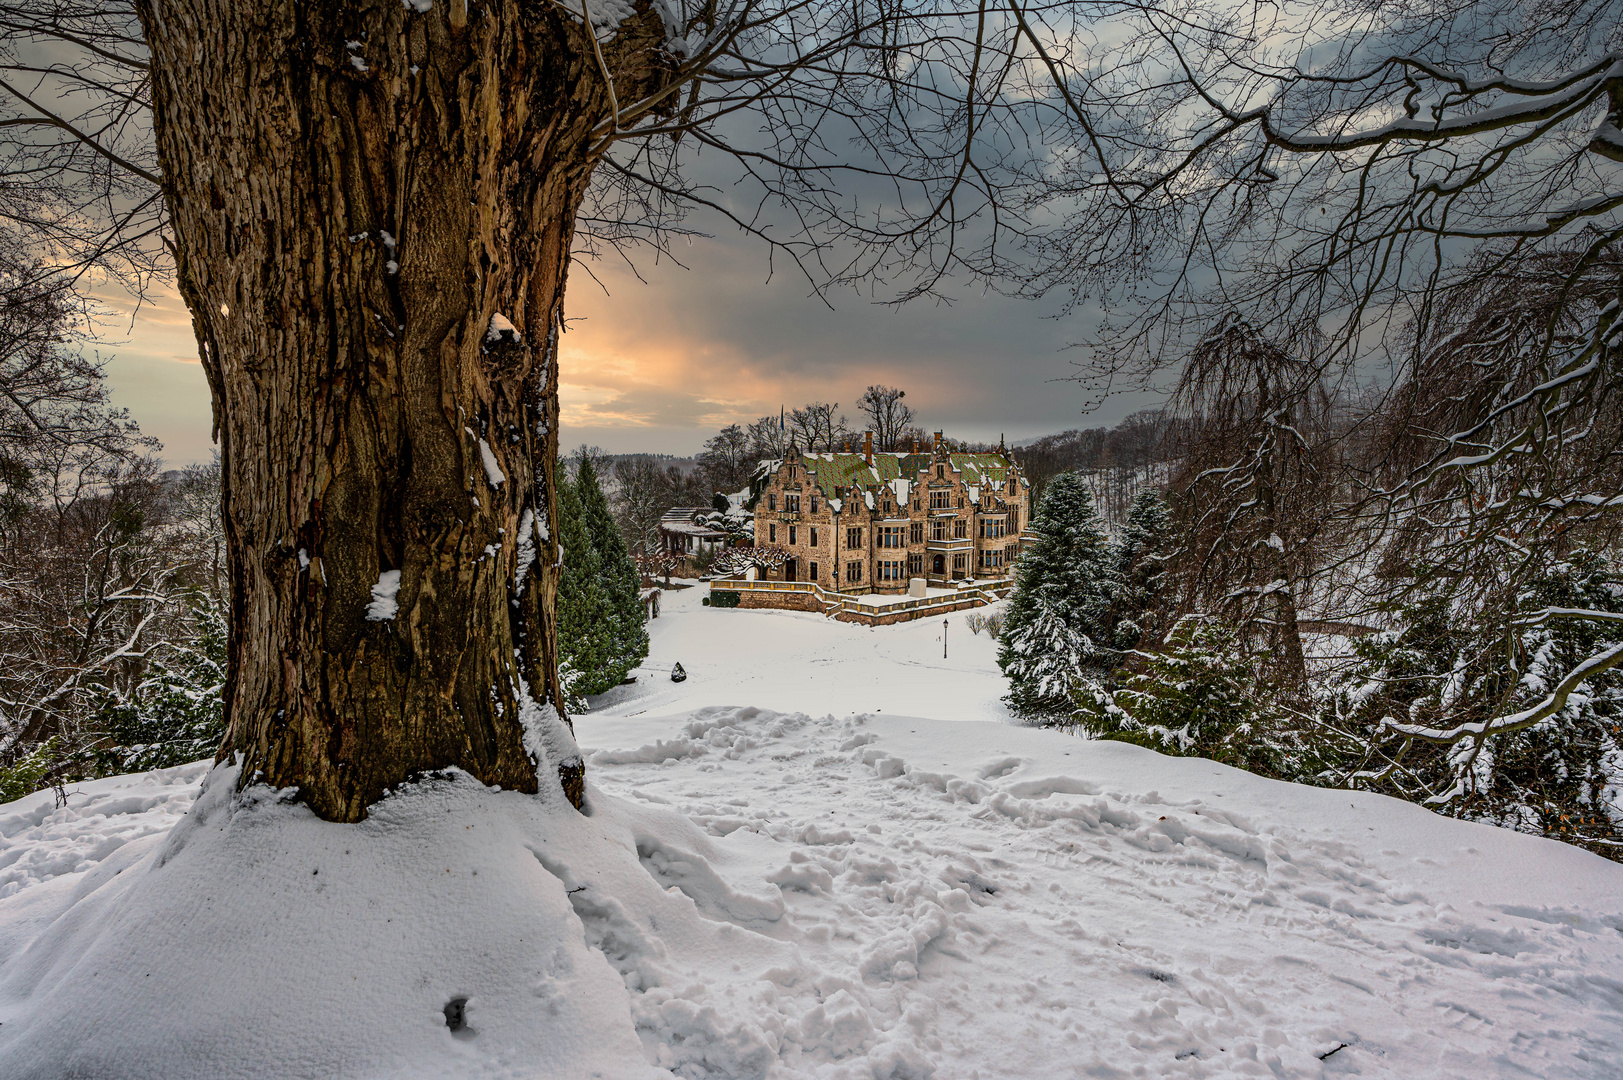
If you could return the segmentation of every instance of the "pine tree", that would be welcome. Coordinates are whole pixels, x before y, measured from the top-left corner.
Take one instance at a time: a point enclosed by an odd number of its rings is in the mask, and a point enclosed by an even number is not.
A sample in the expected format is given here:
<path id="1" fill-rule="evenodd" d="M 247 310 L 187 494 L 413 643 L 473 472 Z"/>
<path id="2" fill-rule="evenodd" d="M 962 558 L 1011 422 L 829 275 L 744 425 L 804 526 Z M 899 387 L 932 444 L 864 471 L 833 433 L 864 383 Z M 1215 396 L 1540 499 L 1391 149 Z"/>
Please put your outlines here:
<path id="1" fill-rule="evenodd" d="M 645 610 L 641 598 L 641 577 L 601 489 L 590 454 L 583 453 L 577 456 L 574 485 L 586 532 L 597 556 L 599 587 L 605 606 L 604 617 L 608 624 L 611 648 L 600 677 L 587 680 L 607 688 L 618 683 L 647 656 L 649 647 Z"/>
<path id="2" fill-rule="evenodd" d="M 1030 527 L 1037 539 L 1021 556 L 1015 567 L 1016 587 L 999 644 L 998 662 L 1011 684 L 1006 700 L 1015 714 L 1041 722 L 1053 722 L 1070 715 L 1075 695 L 1101 692 L 1117 655 L 1111 646 L 1110 619 L 1117 581 L 1090 493 L 1080 475 L 1065 473 L 1050 480 Z"/>
<path id="3" fill-rule="evenodd" d="M 1157 491 L 1143 491 L 1134 498 L 1124 531 L 1110 549 L 1110 561 L 1119 582 L 1111 616 L 1112 638 L 1115 648 L 1124 651 L 1159 644 L 1165 632 L 1166 603 L 1164 595 L 1165 559 L 1164 545 L 1169 531 L 1169 515 L 1165 501 Z"/>
<path id="4" fill-rule="evenodd" d="M 599 693 L 618 683 L 623 676 L 607 677 L 615 670 L 613 631 L 608 615 L 608 602 L 604 594 L 600 555 L 592 539 L 576 483 L 560 470 L 557 482 L 559 501 L 559 536 L 564 555 L 557 602 L 557 632 L 560 665 L 567 664 L 575 676 L 570 689 L 579 695 Z"/>
<path id="5" fill-rule="evenodd" d="M 1272 777 L 1296 779 L 1302 757 L 1300 733 L 1288 729 L 1281 713 L 1259 685 L 1255 665 L 1242 654 L 1237 630 L 1200 615 L 1186 615 L 1168 631 L 1163 648 L 1150 657 L 1142 668 L 1122 675 L 1122 685 L 1108 694 L 1078 695 L 1075 718 L 1080 727 L 1096 738 L 1131 742 L 1173 756 L 1199 756 Z"/>

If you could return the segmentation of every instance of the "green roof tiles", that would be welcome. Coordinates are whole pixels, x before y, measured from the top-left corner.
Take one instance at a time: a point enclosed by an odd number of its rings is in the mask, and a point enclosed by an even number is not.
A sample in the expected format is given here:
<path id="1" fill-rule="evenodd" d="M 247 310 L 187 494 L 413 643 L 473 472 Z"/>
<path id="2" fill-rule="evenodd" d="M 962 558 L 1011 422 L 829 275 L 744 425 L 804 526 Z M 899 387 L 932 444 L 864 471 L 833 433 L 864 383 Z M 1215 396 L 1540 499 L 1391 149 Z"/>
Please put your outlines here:
<path id="1" fill-rule="evenodd" d="M 860 453 L 854 452 L 804 453 L 800 459 L 825 497 L 837 497 L 837 490 L 859 485 L 868 491 L 897 478 L 915 482 L 920 472 L 929 468 L 934 460 L 929 453 L 891 453 L 875 452 L 871 467 Z M 966 485 L 981 486 L 1005 481 L 1009 462 L 997 453 L 951 453 L 947 459 Z"/>

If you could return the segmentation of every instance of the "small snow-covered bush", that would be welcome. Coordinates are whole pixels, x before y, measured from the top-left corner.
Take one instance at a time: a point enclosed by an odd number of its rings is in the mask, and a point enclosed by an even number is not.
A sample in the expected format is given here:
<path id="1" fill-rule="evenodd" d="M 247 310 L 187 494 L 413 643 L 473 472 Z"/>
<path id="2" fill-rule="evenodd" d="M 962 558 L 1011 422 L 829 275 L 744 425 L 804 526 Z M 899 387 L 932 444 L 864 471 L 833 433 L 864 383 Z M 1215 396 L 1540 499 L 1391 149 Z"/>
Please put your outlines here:
<path id="1" fill-rule="evenodd" d="M 0 768 L 0 804 L 22 798 L 51 784 L 61 758 L 61 740 L 54 738 L 37 746 L 10 766 Z"/>
<path id="2" fill-rule="evenodd" d="M 967 627 L 974 634 L 979 635 L 987 626 L 987 617 L 985 613 L 979 610 L 970 612 L 966 617 L 965 622 Z"/>
<path id="3" fill-rule="evenodd" d="M 216 605 L 204 603 L 197 608 L 198 637 L 190 643 L 178 643 L 156 654 L 151 669 L 133 693 L 125 698 L 109 698 L 91 721 L 97 735 L 74 770 L 80 779 L 170 767 L 214 756 L 224 737 L 223 694 L 226 673 L 227 627 L 225 615 Z"/>
<path id="4" fill-rule="evenodd" d="M 966 624 L 972 633 L 979 634 L 984 630 L 992 640 L 997 640 L 1002 632 L 1006 621 L 1006 613 L 999 609 L 972 611 L 966 618 Z"/>

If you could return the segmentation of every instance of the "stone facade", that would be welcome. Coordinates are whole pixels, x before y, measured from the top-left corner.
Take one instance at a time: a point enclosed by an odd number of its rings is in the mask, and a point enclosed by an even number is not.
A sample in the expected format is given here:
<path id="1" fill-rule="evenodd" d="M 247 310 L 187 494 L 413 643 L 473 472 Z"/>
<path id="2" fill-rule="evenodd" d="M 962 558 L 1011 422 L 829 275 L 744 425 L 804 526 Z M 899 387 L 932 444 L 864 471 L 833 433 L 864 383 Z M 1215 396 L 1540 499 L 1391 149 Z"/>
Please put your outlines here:
<path id="1" fill-rule="evenodd" d="M 828 589 L 854 593 L 893 593 L 906 591 L 909 578 L 919 577 L 936 586 L 959 580 L 1006 578 L 1018 549 L 1020 532 L 1030 516 L 1030 486 L 1006 453 L 947 453 L 937 432 L 934 450 L 921 453 L 874 452 L 868 437 L 862 452 L 800 453 L 794 449 L 773 468 L 754 505 L 756 547 L 780 549 L 784 562 L 760 575 L 762 579 L 812 581 Z"/>

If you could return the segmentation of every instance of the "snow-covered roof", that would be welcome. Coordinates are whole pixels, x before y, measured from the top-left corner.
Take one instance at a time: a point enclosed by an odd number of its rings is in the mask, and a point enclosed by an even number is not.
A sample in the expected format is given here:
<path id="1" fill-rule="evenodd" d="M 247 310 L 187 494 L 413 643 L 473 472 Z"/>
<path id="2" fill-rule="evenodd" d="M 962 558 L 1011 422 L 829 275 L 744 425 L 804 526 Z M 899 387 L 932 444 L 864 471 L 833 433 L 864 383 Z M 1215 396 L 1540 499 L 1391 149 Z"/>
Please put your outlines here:
<path id="1" fill-rule="evenodd" d="M 868 463 L 864 454 L 855 452 L 808 452 L 801 455 L 801 460 L 811 479 L 827 498 L 833 499 L 836 489 L 879 482 L 894 488 L 898 502 L 906 502 L 911 496 L 911 484 L 935 462 L 931 453 L 898 453 L 874 452 L 872 465 Z M 999 453 L 953 453 L 946 456 L 953 470 L 967 485 L 1006 485 L 1011 462 Z"/>
<path id="2" fill-rule="evenodd" d="M 694 522 L 697 516 L 715 513 L 711 507 L 687 507 L 685 508 L 674 508 L 665 512 L 659 524 L 660 531 L 673 534 L 690 535 L 705 538 L 725 538 L 728 533 Z"/>

